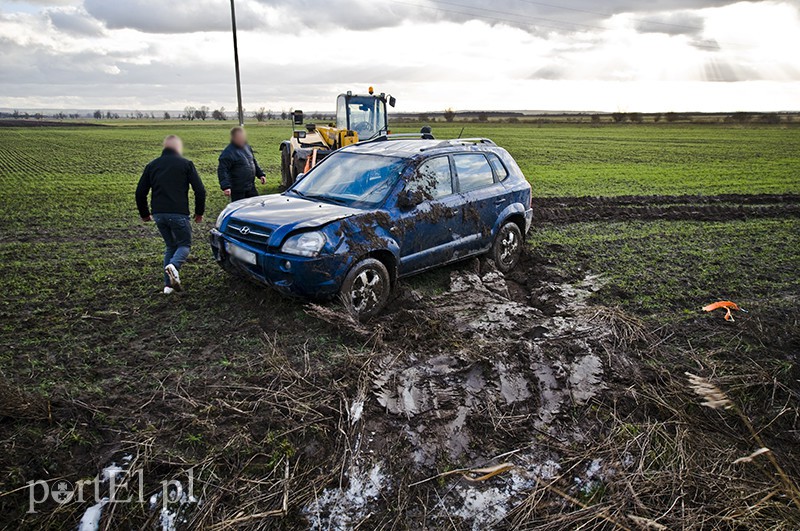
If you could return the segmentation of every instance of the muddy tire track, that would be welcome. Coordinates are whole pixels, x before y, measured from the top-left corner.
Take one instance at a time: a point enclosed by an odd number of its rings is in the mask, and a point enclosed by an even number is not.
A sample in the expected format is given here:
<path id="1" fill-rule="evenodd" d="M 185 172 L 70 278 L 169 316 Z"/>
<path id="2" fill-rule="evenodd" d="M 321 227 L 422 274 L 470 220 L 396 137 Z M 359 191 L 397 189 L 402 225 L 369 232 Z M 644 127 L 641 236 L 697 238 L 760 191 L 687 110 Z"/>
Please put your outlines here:
<path id="1" fill-rule="evenodd" d="M 740 219 L 800 217 L 800 194 L 758 194 L 754 195 L 734 194 L 708 196 L 691 195 L 671 196 L 570 197 L 534 198 L 534 222 L 570 223 L 587 221 L 610 220 L 675 220 L 726 221 Z"/>

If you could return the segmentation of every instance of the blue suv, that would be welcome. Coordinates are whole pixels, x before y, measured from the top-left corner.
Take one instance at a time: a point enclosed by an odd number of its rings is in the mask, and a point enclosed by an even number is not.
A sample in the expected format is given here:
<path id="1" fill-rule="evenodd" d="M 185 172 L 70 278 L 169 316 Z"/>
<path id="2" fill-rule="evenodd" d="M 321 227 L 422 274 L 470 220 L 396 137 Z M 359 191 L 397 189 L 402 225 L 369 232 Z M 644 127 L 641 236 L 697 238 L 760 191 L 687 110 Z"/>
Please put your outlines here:
<path id="1" fill-rule="evenodd" d="M 348 146 L 331 154 L 283 193 L 235 201 L 222 211 L 210 236 L 214 258 L 227 271 L 245 275 L 285 293 L 311 298 L 330 298 L 340 295 L 347 308 L 361 319 L 374 316 L 385 306 L 398 279 L 475 255 L 489 254 L 500 271 L 507 272 L 517 264 L 522 251 L 524 236 L 532 222 L 531 187 L 508 152 L 486 139 L 433 140 L 429 139 L 386 139 Z"/>

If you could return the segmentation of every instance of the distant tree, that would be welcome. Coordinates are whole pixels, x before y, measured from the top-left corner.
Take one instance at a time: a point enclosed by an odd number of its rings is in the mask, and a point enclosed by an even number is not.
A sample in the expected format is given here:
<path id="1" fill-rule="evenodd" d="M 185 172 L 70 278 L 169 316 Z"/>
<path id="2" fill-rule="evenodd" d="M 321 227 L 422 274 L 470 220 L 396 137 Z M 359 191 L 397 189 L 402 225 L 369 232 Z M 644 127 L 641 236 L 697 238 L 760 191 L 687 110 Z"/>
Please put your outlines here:
<path id="1" fill-rule="evenodd" d="M 423 113 L 418 116 L 418 121 L 423 122 L 428 122 L 430 121 L 429 117 L 427 113 Z"/>
<path id="2" fill-rule="evenodd" d="M 135 118 L 139 120 L 143 119 L 145 116 L 146 115 L 142 112 L 138 110 L 137 109 L 134 113 Z"/>
<path id="3" fill-rule="evenodd" d="M 453 122 L 454 119 L 456 115 L 456 113 L 452 108 L 448 108 L 444 111 L 443 115 L 444 119 L 448 122 Z"/>
<path id="4" fill-rule="evenodd" d="M 274 113 L 270 110 L 268 108 L 266 115 L 266 119 L 267 121 L 271 121 L 273 119 L 274 115 Z"/>
<path id="5" fill-rule="evenodd" d="M 634 113 L 629 113 L 628 116 L 629 120 L 634 123 L 640 123 L 644 122 L 642 113 L 636 112 L 632 112 Z"/>
<path id="6" fill-rule="evenodd" d="M 198 110 L 198 118 L 204 121 L 208 118 L 209 114 L 209 110 L 210 110 L 208 106 L 201 106 Z"/>
<path id="7" fill-rule="evenodd" d="M 114 113 L 112 116 L 113 119 L 120 119 L 120 115 L 118 113 Z"/>
<path id="8" fill-rule="evenodd" d="M 223 121 L 227 119 L 227 115 L 226 115 L 224 107 L 219 108 L 221 109 L 217 109 L 212 112 L 212 118 L 215 120 Z"/>
<path id="9" fill-rule="evenodd" d="M 93 115 L 94 118 L 99 120 L 103 118 L 103 114 L 102 111 L 98 110 L 96 110 Z"/>
<path id="10" fill-rule="evenodd" d="M 18 119 L 20 116 L 20 114 L 18 110 L 14 110 L 12 114 L 12 117 L 16 119 Z"/>
<path id="11" fill-rule="evenodd" d="M 257 111 L 254 112 L 254 118 L 255 118 L 257 122 L 262 122 L 265 120 L 266 116 L 266 110 L 264 107 L 260 107 Z"/>
<path id="12" fill-rule="evenodd" d="M 616 123 L 621 123 L 625 121 L 627 117 L 625 113 L 619 112 L 614 112 L 616 113 L 612 113 L 612 120 Z"/>
<path id="13" fill-rule="evenodd" d="M 165 111 L 163 115 L 163 119 L 166 120 L 170 120 L 171 118 L 171 117 L 170 113 Z"/>
<path id="14" fill-rule="evenodd" d="M 34 114 L 34 119 L 38 120 L 42 120 L 43 118 L 43 114 L 39 112 L 38 112 Z"/>
<path id="15" fill-rule="evenodd" d="M 287 118 L 287 113 L 286 111 L 282 109 L 280 114 L 281 120 L 286 120 Z"/>
<path id="16" fill-rule="evenodd" d="M 668 123 L 672 123 L 677 121 L 680 119 L 680 115 L 674 112 L 667 112 L 665 115 L 665 119 Z"/>
<path id="17" fill-rule="evenodd" d="M 752 119 L 752 114 L 747 112 L 737 112 L 729 117 L 731 121 L 742 124 L 750 122 Z"/>
<path id="18" fill-rule="evenodd" d="M 195 115 L 196 111 L 195 107 L 191 106 L 188 106 L 184 108 L 184 119 L 191 121 L 195 119 Z"/>
<path id="19" fill-rule="evenodd" d="M 514 116 L 507 118 L 507 123 L 512 124 L 516 124 L 520 122 L 519 118 L 515 116 Z"/>
<path id="20" fill-rule="evenodd" d="M 654 122 L 656 123 L 660 122 L 662 118 L 662 114 L 660 113 L 656 113 L 653 118 Z"/>
<path id="21" fill-rule="evenodd" d="M 477 121 L 483 123 L 488 122 L 488 117 L 487 113 L 483 112 L 480 112 L 477 117 Z"/>
<path id="22" fill-rule="evenodd" d="M 66 117 L 65 113 L 61 112 L 57 112 L 54 117 L 57 119 L 62 120 L 64 120 Z"/>
<path id="23" fill-rule="evenodd" d="M 601 122 L 601 118 L 599 114 L 595 114 L 591 115 L 591 123 L 594 124 L 598 124 Z"/>
<path id="24" fill-rule="evenodd" d="M 768 124 L 778 124 L 782 121 L 780 117 L 777 113 L 765 113 L 760 116 L 759 119 L 760 122 Z"/>

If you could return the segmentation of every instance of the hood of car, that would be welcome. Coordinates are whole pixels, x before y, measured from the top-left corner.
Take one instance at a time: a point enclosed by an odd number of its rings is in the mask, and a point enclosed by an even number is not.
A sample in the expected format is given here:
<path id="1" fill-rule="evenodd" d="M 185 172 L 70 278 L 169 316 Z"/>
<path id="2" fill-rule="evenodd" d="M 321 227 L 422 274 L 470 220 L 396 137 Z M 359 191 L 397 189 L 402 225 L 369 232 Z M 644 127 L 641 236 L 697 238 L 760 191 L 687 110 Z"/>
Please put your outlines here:
<path id="1" fill-rule="evenodd" d="M 337 220 L 355 215 L 364 212 L 360 210 L 340 205 L 314 201 L 288 195 L 277 194 L 245 200 L 244 205 L 235 209 L 230 215 L 228 219 L 269 228 L 273 234 L 272 243 L 275 244 L 275 240 L 281 241 L 285 235 L 294 230 L 316 228 Z"/>

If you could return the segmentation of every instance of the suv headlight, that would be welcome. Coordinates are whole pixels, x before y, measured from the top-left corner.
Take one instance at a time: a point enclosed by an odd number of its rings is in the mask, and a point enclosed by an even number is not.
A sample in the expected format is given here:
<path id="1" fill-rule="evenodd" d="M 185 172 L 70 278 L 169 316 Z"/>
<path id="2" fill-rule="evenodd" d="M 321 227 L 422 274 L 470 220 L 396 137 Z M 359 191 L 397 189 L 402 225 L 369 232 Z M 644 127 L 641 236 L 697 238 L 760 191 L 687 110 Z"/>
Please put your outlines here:
<path id="1" fill-rule="evenodd" d="M 314 231 L 297 234 L 288 238 L 281 247 L 281 251 L 288 254 L 311 257 L 317 256 L 324 246 L 326 242 L 326 237 L 322 232 Z"/>

